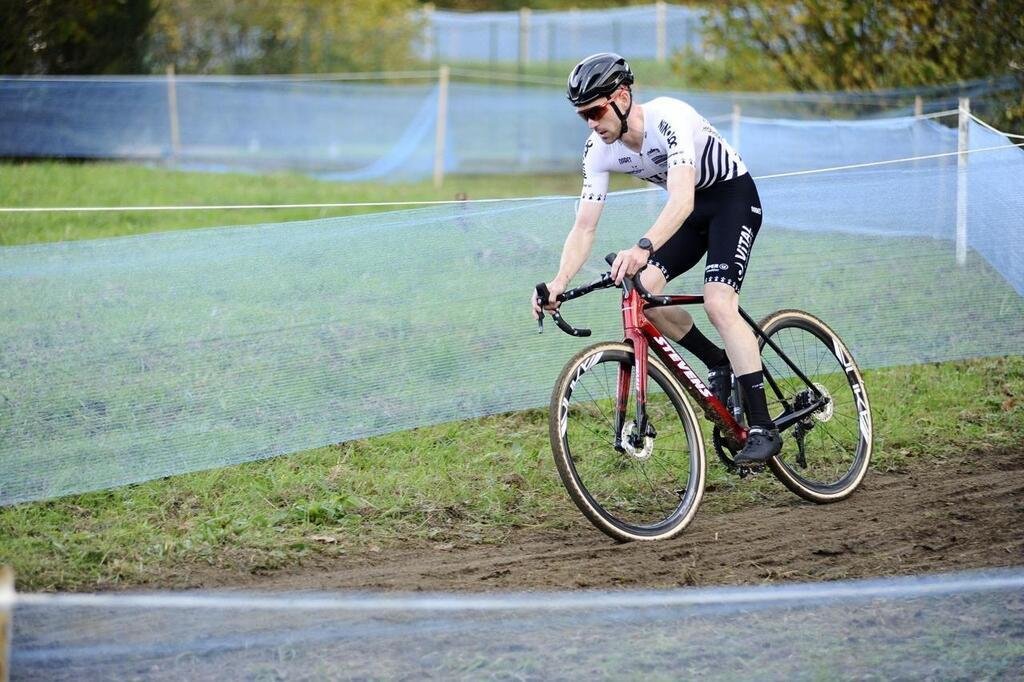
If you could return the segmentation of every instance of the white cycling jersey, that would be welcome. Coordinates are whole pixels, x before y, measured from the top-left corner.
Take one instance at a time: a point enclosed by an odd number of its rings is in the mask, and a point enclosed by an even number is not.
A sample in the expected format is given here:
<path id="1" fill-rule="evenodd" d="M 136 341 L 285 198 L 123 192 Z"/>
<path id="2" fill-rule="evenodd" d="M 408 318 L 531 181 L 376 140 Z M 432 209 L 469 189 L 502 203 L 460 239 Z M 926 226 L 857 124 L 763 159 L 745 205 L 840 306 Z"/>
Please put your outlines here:
<path id="1" fill-rule="evenodd" d="M 606 199 L 610 172 L 626 173 L 665 188 L 669 169 L 679 165 L 689 165 L 696 170 L 695 190 L 699 191 L 716 183 L 742 176 L 748 171 L 740 156 L 722 137 L 714 127 L 690 105 L 674 98 L 660 97 L 643 104 L 644 124 L 644 140 L 641 152 L 634 152 L 619 140 L 605 145 L 595 131 L 586 141 L 583 158 L 583 179 L 582 200 L 600 202 Z"/>

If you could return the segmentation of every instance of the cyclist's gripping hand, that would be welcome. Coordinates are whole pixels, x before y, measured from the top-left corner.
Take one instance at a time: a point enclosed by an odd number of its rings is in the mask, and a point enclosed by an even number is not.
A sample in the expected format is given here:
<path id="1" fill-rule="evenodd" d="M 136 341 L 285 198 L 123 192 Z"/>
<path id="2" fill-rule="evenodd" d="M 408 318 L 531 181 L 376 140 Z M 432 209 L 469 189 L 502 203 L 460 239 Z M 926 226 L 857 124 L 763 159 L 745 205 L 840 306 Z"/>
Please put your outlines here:
<path id="1" fill-rule="evenodd" d="M 547 287 L 549 292 L 549 299 L 543 308 L 547 310 L 555 310 L 560 306 L 560 302 L 556 301 L 557 296 L 566 290 L 566 284 L 557 279 L 547 283 Z M 541 308 L 537 301 L 537 294 L 535 290 L 531 290 L 531 302 L 534 321 L 540 318 Z"/>
<path id="2" fill-rule="evenodd" d="M 647 264 L 649 257 L 648 251 L 637 246 L 635 246 L 629 249 L 618 252 L 612 267 L 611 274 L 616 285 L 621 284 L 624 277 L 629 276 L 633 276 Z"/>

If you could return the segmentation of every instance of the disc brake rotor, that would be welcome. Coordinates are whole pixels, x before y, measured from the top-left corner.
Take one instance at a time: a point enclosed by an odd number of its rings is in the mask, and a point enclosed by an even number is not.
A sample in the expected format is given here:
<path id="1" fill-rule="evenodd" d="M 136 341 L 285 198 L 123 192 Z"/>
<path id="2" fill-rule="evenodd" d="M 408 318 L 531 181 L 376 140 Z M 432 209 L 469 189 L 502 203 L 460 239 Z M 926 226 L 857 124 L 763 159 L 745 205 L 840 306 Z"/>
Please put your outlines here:
<path id="1" fill-rule="evenodd" d="M 832 418 L 834 411 L 834 404 L 828 391 L 822 384 L 815 382 L 814 385 L 822 395 L 826 402 L 825 406 L 812 414 L 813 418 L 822 422 L 828 422 Z"/>
<path id="2" fill-rule="evenodd" d="M 636 426 L 635 421 L 631 420 L 623 426 L 621 437 L 621 444 L 626 454 L 638 460 L 644 461 L 650 458 L 653 452 L 654 442 L 654 438 L 650 436 L 645 437 L 643 441 L 643 447 L 638 449 L 632 444 L 632 440 L 636 432 Z"/>

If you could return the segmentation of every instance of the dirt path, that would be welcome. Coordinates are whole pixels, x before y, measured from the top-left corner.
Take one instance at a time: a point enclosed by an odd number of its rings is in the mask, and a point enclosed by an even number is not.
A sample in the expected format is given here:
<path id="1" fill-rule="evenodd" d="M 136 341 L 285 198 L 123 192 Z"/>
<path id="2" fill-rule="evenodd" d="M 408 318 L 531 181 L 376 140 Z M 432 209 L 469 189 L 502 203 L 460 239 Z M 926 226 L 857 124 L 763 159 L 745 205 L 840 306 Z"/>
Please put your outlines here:
<path id="1" fill-rule="evenodd" d="M 190 587 L 234 587 L 265 590 L 399 590 L 504 591 L 592 588 L 663 588 L 679 586 L 843 579 L 916 574 L 1024 564 L 1024 450 L 1017 448 L 934 462 L 913 464 L 904 472 L 888 474 L 870 473 L 859 491 L 846 502 L 820 507 L 787 495 L 773 506 L 761 506 L 728 513 L 700 513 L 682 538 L 664 543 L 615 544 L 582 519 L 567 531 L 518 531 L 500 545 L 437 546 L 424 543 L 395 550 L 354 554 L 264 576 L 225 572 L 191 573 L 186 581 Z"/>

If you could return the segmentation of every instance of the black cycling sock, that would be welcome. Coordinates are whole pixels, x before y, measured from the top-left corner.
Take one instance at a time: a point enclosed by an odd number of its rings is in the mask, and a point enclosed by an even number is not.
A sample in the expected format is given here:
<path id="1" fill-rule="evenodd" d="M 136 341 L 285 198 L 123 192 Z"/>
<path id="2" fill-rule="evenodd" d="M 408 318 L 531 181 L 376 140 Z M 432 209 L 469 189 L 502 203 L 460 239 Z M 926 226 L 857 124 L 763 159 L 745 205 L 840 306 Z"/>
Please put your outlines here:
<path id="1" fill-rule="evenodd" d="M 759 426 L 769 428 L 774 428 L 774 424 L 768 412 L 767 403 L 764 388 L 762 370 L 736 377 L 738 382 L 742 388 L 745 400 L 748 420 L 750 426 Z"/>
<path id="2" fill-rule="evenodd" d="M 703 335 L 695 325 L 678 341 L 684 348 L 692 353 L 709 368 L 720 366 L 728 363 L 728 358 L 724 350 L 717 346 Z"/>

